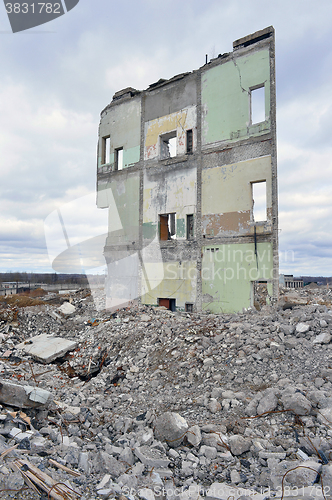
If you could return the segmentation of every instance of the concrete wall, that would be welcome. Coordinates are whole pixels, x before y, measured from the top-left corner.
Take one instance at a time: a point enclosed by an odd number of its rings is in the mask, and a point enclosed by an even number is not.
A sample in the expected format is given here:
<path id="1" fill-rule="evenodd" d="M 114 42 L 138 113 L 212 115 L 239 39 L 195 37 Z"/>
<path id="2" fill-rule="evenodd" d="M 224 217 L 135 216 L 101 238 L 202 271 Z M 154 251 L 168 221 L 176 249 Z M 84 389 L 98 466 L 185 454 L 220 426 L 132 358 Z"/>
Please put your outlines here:
<path id="1" fill-rule="evenodd" d="M 253 306 L 253 290 L 252 285 L 254 281 L 262 280 L 271 283 L 273 278 L 273 255 L 271 243 L 257 243 L 257 252 L 256 252 L 254 243 L 228 244 L 226 245 L 212 245 L 203 248 L 202 275 L 203 309 L 216 313 L 230 313 L 238 311 L 244 308 L 248 308 Z M 271 288 L 269 293 L 273 294 Z"/>
<path id="2" fill-rule="evenodd" d="M 204 309 L 216 312 L 234 312 L 253 305 L 253 283 L 257 280 L 266 281 L 272 303 L 278 296 L 278 206 L 276 156 L 276 120 L 274 46 L 274 29 L 270 27 L 233 42 L 232 53 L 220 55 L 197 70 L 153 83 L 144 92 L 129 88 L 116 93 L 100 117 L 97 180 L 97 205 L 109 209 L 109 231 L 105 248 L 105 256 L 108 266 L 107 289 L 111 306 L 116 307 L 137 297 L 144 303 L 157 305 L 160 298 L 175 299 L 177 308 L 184 309 L 187 303 L 194 304 L 194 309 Z M 176 235 L 167 241 L 160 237 L 160 215 L 176 213 Z M 262 220 L 253 217 L 258 201 L 253 206 L 253 185 L 264 182 L 266 205 Z M 258 88 L 265 90 L 260 120 L 255 119 L 253 113 L 253 99 Z M 109 135 L 111 144 L 110 164 L 101 165 L 102 140 Z M 124 170 L 114 172 L 114 150 L 124 147 Z M 165 142 L 176 135 L 176 155 L 169 157 L 164 154 Z M 190 213 L 194 215 L 194 238 L 187 239 L 187 217 Z M 188 129 L 193 131 L 193 150 L 188 152 L 186 145 Z"/>
<path id="3" fill-rule="evenodd" d="M 195 75 L 187 72 L 186 74 L 178 75 L 167 82 L 167 85 L 160 85 L 154 84 L 145 95 L 145 119 L 147 122 L 179 111 L 185 108 L 189 108 L 197 105 L 197 92 Z"/>
<path id="4" fill-rule="evenodd" d="M 253 234 L 255 225 L 257 233 L 271 232 L 272 198 L 272 186 L 271 157 L 267 156 L 235 163 L 230 165 L 216 166 L 202 171 L 202 233 L 207 236 L 231 236 L 241 234 Z M 265 224 L 254 224 L 253 215 L 252 183 L 266 180 L 266 192 L 267 220 Z"/>
<path id="5" fill-rule="evenodd" d="M 196 115 L 196 106 L 192 106 L 156 119 L 145 122 L 145 135 L 144 158 L 146 160 L 152 159 L 160 157 L 160 143 L 161 145 L 160 137 L 164 134 L 174 131 L 176 131 L 176 143 L 177 155 L 182 155 L 186 153 L 186 130 L 193 129 L 193 143 L 194 148 L 195 150 L 197 141 L 196 130 L 197 132 L 196 125 L 197 120 Z"/>
<path id="6" fill-rule="evenodd" d="M 192 167 L 181 166 L 177 164 L 175 168 L 169 167 L 154 169 L 149 169 L 144 172 L 143 211 L 143 239 L 152 239 L 158 234 L 159 214 L 176 213 L 176 239 L 186 239 L 186 214 L 196 214 L 196 183 L 197 173 L 196 168 Z"/>
<path id="7" fill-rule="evenodd" d="M 127 168 L 132 166 L 140 160 L 140 131 L 141 109 L 141 103 L 139 98 L 132 98 L 131 100 L 123 101 L 120 106 L 116 104 L 109 108 L 102 114 L 99 129 L 98 156 L 98 168 L 102 167 L 102 143 L 103 137 L 110 136 L 110 163 L 109 161 L 110 170 L 114 170 L 114 149 L 123 148 L 123 168 Z"/>
<path id="8" fill-rule="evenodd" d="M 232 141 L 269 131 L 270 127 L 270 63 L 269 51 L 265 49 L 238 57 L 234 56 L 227 62 L 202 72 L 202 144 L 205 145 L 221 141 Z M 251 90 L 261 85 L 265 86 L 265 121 L 254 126 L 251 122 Z"/>

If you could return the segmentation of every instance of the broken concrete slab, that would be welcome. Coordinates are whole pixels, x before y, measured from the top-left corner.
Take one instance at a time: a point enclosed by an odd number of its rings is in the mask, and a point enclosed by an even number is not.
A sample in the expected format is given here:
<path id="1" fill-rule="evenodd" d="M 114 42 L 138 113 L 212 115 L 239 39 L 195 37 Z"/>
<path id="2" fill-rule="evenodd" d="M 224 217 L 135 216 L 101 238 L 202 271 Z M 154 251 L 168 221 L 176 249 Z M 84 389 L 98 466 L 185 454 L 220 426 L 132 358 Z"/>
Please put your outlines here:
<path id="1" fill-rule="evenodd" d="M 64 302 L 59 308 L 58 310 L 65 316 L 69 316 L 73 314 L 76 310 L 75 306 L 74 306 L 68 302 Z"/>
<path id="2" fill-rule="evenodd" d="M 0 402 L 2 403 L 21 408 L 33 408 L 37 407 L 44 406 L 51 400 L 51 394 L 49 391 L 28 385 L 24 386 L 1 380 L 0 383 Z"/>
<path id="3" fill-rule="evenodd" d="M 46 364 L 62 356 L 67 352 L 75 349 L 77 345 L 77 342 L 65 339 L 58 337 L 54 337 L 50 335 L 42 334 L 43 335 L 36 336 L 22 343 L 17 346 L 18 349 L 22 349 L 25 353 L 29 354 L 39 361 Z"/>
<path id="4" fill-rule="evenodd" d="M 163 454 L 158 449 L 150 448 L 147 446 L 140 447 L 136 447 L 134 450 L 136 457 L 145 465 L 152 467 L 162 467 L 167 468 L 170 462 L 170 460 Z"/>
<path id="5" fill-rule="evenodd" d="M 54 319 L 60 324 L 62 324 L 65 320 L 59 315 L 61 314 L 55 313 L 57 312 L 50 310 L 52 311 L 48 311 L 48 315 Z"/>

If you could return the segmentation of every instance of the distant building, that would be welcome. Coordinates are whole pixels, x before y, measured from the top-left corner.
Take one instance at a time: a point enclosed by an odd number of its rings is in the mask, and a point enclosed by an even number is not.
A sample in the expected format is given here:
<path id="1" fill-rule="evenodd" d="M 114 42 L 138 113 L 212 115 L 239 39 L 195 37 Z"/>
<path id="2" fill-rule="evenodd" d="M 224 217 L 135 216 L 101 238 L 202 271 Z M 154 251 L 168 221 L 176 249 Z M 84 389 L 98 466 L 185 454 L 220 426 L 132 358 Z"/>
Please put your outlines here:
<path id="1" fill-rule="evenodd" d="M 275 52 L 275 36 L 273 26 L 234 41 L 232 52 L 220 55 L 193 72 L 180 74 L 168 80 L 161 79 L 142 91 L 129 87 L 114 94 L 112 102 L 102 111 L 99 129 L 97 180 L 97 203 L 99 208 L 109 208 L 109 229 L 104 252 L 108 268 L 106 292 L 108 307 L 117 308 L 139 297 L 142 303 L 189 311 L 205 310 L 217 313 L 239 311 L 254 305 L 255 282 L 265 282 L 273 303 L 278 299 L 278 215 L 276 137 Z"/>
<path id="2" fill-rule="evenodd" d="M 16 294 L 18 289 L 18 283 L 16 282 L 4 282 L 0 284 L 0 295 L 9 295 Z"/>
<path id="3" fill-rule="evenodd" d="M 287 288 L 303 288 L 304 284 L 303 279 L 299 277 L 295 277 L 292 275 L 283 275 L 284 279 L 284 286 Z"/>

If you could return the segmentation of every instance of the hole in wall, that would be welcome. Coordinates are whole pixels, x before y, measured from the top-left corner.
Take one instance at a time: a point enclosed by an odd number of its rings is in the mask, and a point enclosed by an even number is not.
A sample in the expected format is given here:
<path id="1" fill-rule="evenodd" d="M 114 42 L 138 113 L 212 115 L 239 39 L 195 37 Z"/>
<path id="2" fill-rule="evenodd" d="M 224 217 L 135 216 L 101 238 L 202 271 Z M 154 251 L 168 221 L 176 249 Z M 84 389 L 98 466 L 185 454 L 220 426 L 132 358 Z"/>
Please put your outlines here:
<path id="1" fill-rule="evenodd" d="M 252 183 L 252 203 L 253 221 L 258 222 L 267 220 L 267 209 L 266 186 L 266 181 L 256 182 Z"/>
<path id="2" fill-rule="evenodd" d="M 265 87 L 263 86 L 258 88 L 251 90 L 251 123 L 254 124 L 266 121 L 265 120 Z"/>

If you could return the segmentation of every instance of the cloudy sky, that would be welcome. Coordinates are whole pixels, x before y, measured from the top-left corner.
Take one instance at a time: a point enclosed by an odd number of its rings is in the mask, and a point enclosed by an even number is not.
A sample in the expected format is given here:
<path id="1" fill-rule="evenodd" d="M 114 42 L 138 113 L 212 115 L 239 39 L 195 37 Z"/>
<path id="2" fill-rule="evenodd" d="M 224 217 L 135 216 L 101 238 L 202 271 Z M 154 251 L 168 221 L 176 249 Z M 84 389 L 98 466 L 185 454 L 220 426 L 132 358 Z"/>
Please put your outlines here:
<path id="1" fill-rule="evenodd" d="M 86 238 L 103 233 L 105 211 L 98 217 L 94 208 L 94 198 L 96 179 L 96 146 L 100 111 L 109 103 L 116 91 L 128 86 L 143 89 L 160 78 L 169 78 L 178 73 L 196 69 L 204 64 L 206 53 L 210 58 L 231 50 L 234 40 L 270 25 L 276 29 L 277 116 L 279 191 L 280 271 L 297 275 L 332 275 L 332 138 L 332 0 L 309 1 L 305 0 L 248 1 L 240 0 L 134 0 L 80 0 L 79 4 L 68 13 L 51 22 L 24 32 L 12 34 L 4 6 L 0 4 L 0 58 L 1 62 L 0 101 L 0 271 L 20 271 L 52 272 L 45 236 L 45 219 L 47 229 L 60 210 L 71 214 L 65 222 L 70 243 L 85 234 Z M 49 242 L 56 237 L 46 231 L 50 252 L 57 252 Z"/>

